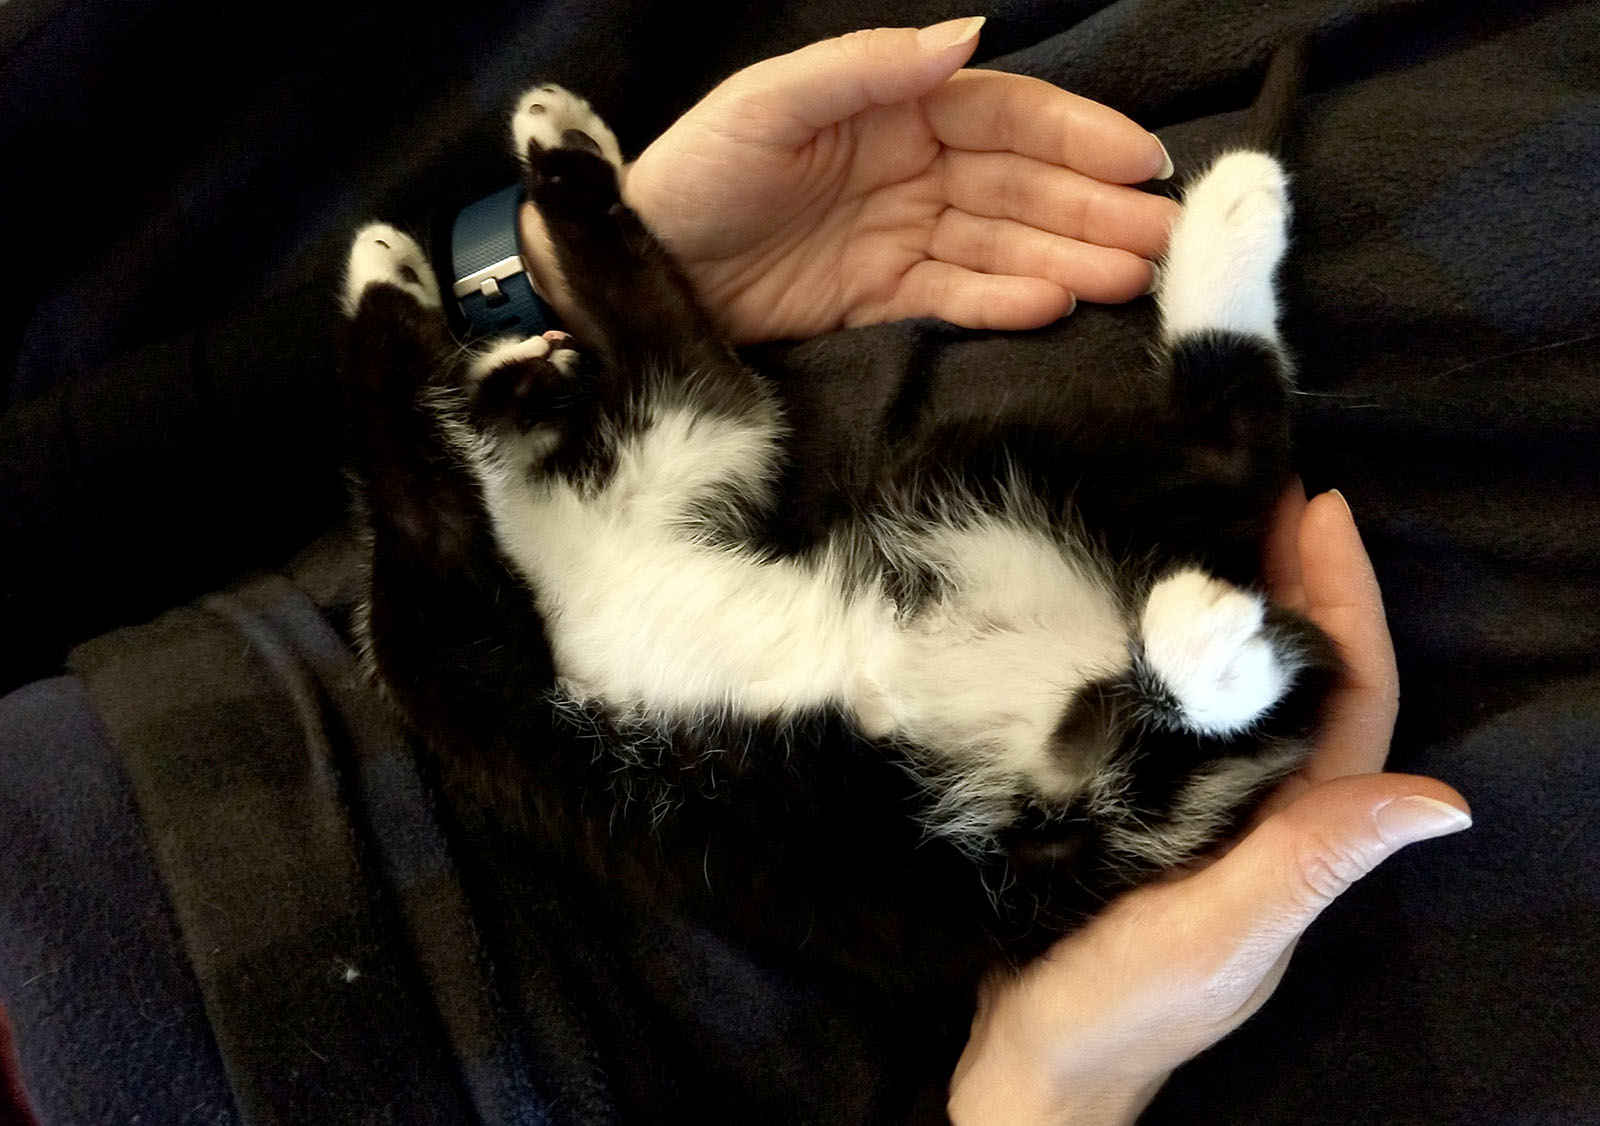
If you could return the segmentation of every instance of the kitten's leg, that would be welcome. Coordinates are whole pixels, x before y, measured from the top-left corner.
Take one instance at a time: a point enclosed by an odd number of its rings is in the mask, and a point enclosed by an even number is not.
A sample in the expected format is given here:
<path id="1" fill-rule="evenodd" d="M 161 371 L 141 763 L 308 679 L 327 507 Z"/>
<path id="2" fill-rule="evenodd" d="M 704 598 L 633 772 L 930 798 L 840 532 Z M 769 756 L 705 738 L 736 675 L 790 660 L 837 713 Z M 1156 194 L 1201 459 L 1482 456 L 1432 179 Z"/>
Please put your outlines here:
<path id="1" fill-rule="evenodd" d="M 511 123 L 529 197 L 539 211 L 574 306 L 574 330 L 584 348 L 596 350 L 614 369 L 657 378 L 694 375 L 708 393 L 724 394 L 755 386 L 754 379 L 737 362 L 721 333 L 670 256 L 621 198 L 619 185 L 620 153 L 609 130 L 581 99 L 555 86 L 542 86 L 522 95 Z"/>
<path id="2" fill-rule="evenodd" d="M 356 625 L 388 693 L 415 726 L 465 778 L 489 763 L 481 779 L 516 777 L 517 748 L 537 745 L 527 732 L 549 730 L 538 704 L 554 675 L 539 616 L 526 588 L 508 572 L 497 551 L 477 477 L 445 421 L 457 416 L 438 402 L 458 395 L 464 357 L 449 333 L 433 275 L 419 246 L 394 228 L 375 224 L 358 233 L 350 253 L 344 302 L 349 317 L 344 360 L 352 466 L 362 492 L 371 541 L 367 599 Z M 552 341 L 542 339 L 495 351 L 465 373 L 484 391 L 485 408 L 498 401 L 506 411 L 527 410 L 533 397 L 515 393 L 528 364 L 565 376 L 549 357 Z M 506 684 L 518 689 L 510 699 L 499 691 Z"/>
<path id="3" fill-rule="evenodd" d="M 1278 344 L 1275 275 L 1287 246 L 1289 208 L 1286 176 L 1276 159 L 1257 151 L 1225 154 L 1189 190 L 1172 236 L 1159 290 L 1164 351 L 1189 480 L 1209 480 L 1232 510 L 1218 503 L 1199 506 L 1221 524 L 1232 518 L 1238 530 L 1216 536 L 1211 556 L 1231 573 L 1255 573 L 1256 531 L 1288 479 L 1287 361 Z M 1152 696 L 1174 710 L 1184 728 L 1206 735 L 1228 736 L 1248 729 L 1274 708 L 1305 674 L 1320 682 L 1335 664 L 1325 638 L 1305 619 L 1269 608 L 1263 597 L 1191 567 L 1165 577 L 1152 588 L 1140 612 L 1141 670 L 1151 680 Z"/>
<path id="4" fill-rule="evenodd" d="M 1244 151 L 1224 155 L 1187 191 L 1183 211 L 1174 227 L 1158 293 L 1162 324 L 1162 343 L 1176 423 L 1183 429 L 1190 477 L 1213 480 L 1244 495 L 1268 488 L 1268 504 L 1287 478 L 1289 361 L 1278 343 L 1278 298 L 1274 278 L 1287 246 L 1289 210 L 1286 176 L 1277 161 L 1264 153 Z"/>
<path id="5" fill-rule="evenodd" d="M 490 437 L 497 456 L 522 473 L 539 466 L 569 438 L 582 439 L 582 423 L 587 420 L 587 401 L 578 352 L 569 346 L 573 339 L 564 332 L 553 331 L 521 340 L 504 340 L 475 356 L 465 369 L 465 417 L 475 431 Z"/>
<path id="6" fill-rule="evenodd" d="M 437 383 L 454 350 L 435 277 L 421 249 L 407 235 L 385 224 L 372 224 L 359 231 L 349 253 L 343 303 L 349 319 L 345 338 L 344 379 L 355 471 L 361 479 L 375 535 L 445 556 L 458 549 L 466 527 L 462 509 L 471 507 L 470 482 L 450 469 L 452 463 L 432 413 L 422 406 L 425 390 Z"/>
<path id="7" fill-rule="evenodd" d="M 347 262 L 344 293 L 344 308 L 348 317 L 357 318 L 364 298 L 377 286 L 388 286 L 398 290 L 426 309 L 441 309 L 440 291 L 432 269 L 421 249 L 411 238 L 388 224 L 372 223 L 360 230 L 353 241 Z"/>
<path id="8" fill-rule="evenodd" d="M 568 313 L 585 360 L 583 406 L 567 425 L 570 432 L 591 434 L 593 440 L 566 444 L 572 455 L 553 464 L 559 472 L 606 481 L 639 502 L 631 511 L 651 514 L 664 527 L 681 518 L 742 536 L 768 507 L 782 422 L 771 389 L 739 360 L 666 250 L 621 199 L 618 176 L 620 157 L 612 134 L 581 99 L 555 87 L 541 86 L 520 98 L 512 128 L 523 162 L 527 195 L 540 213 L 566 287 Z"/>
<path id="9" fill-rule="evenodd" d="M 1114 532 L 1127 526 L 1129 543 L 1153 547 L 1178 559 L 1202 560 L 1215 572 L 1238 582 L 1256 574 L 1258 541 L 1273 505 L 1290 479 L 1289 362 L 1279 343 L 1274 278 L 1287 244 L 1288 206 L 1285 175 L 1275 159 L 1260 152 L 1236 152 L 1223 157 L 1187 191 L 1185 205 L 1174 227 L 1157 294 L 1160 311 L 1161 402 L 1147 442 L 1119 467 L 1134 491 L 1132 496 L 1084 491 L 1084 504 Z M 1154 482 L 1156 487 L 1139 494 L 1141 482 Z"/>

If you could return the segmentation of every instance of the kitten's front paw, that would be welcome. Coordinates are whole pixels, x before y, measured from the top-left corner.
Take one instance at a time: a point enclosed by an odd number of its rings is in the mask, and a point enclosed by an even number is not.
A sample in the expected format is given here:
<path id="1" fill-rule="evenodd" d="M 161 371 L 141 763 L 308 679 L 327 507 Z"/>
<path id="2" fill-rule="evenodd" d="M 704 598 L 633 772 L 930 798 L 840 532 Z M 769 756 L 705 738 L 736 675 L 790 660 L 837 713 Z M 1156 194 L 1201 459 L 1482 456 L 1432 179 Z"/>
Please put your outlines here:
<path id="1" fill-rule="evenodd" d="M 499 457 L 525 469 L 544 459 L 559 443 L 561 421 L 579 396 L 579 353 L 570 346 L 573 338 L 562 332 L 554 331 L 526 339 L 497 342 L 467 365 L 465 384 L 467 416 L 477 429 L 495 440 Z"/>
<path id="2" fill-rule="evenodd" d="M 572 347 L 573 339 L 568 333 L 553 329 L 539 336 L 497 343 L 474 358 L 468 369 L 469 381 L 478 384 L 498 369 L 534 360 L 544 360 L 564 376 L 572 374 L 578 361 L 578 352 Z"/>
<path id="3" fill-rule="evenodd" d="M 423 305 L 438 308 L 441 303 L 437 281 L 424 253 L 413 239 L 388 224 L 372 223 L 361 229 L 355 237 L 348 257 L 344 296 L 344 308 L 347 315 L 354 316 L 363 294 L 370 285 L 389 285 L 408 293 Z"/>
<path id="4" fill-rule="evenodd" d="M 519 99 L 512 121 L 516 155 L 526 163 L 529 159 L 531 146 L 537 146 L 537 151 L 571 150 L 588 152 L 604 160 L 619 172 L 622 164 L 619 146 L 612 132 L 583 99 L 557 86 L 545 84 L 528 91 Z"/>
<path id="5" fill-rule="evenodd" d="M 1280 699 L 1291 681 L 1293 669 L 1285 664 L 1265 624 L 1265 607 L 1262 598 L 1190 568 L 1159 581 L 1150 592 L 1141 619 L 1144 662 L 1177 704 L 1188 727 L 1205 734 L 1228 735 L 1247 728 Z"/>

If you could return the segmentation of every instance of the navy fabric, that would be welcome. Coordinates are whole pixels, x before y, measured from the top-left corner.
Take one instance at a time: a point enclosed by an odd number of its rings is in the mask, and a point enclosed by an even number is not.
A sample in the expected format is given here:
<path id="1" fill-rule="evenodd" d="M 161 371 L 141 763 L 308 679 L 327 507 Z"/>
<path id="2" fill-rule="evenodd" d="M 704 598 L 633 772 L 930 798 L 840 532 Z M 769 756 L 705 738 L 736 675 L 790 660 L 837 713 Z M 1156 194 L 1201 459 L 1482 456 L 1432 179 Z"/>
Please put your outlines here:
<path id="1" fill-rule="evenodd" d="M 21 1051 L 23 1079 L 47 1123 L 127 1123 L 159 1103 L 168 1109 L 166 1120 L 225 1124 L 238 1121 L 201 997 L 138 817 L 127 780 L 82 682 L 62 677 L 28 686 L 0 700 L 0 850 L 6 876 L 0 883 L 0 997 L 8 1005 Z"/>
<path id="2" fill-rule="evenodd" d="M 282 577 L 263 577 L 77 649 L 72 659 L 117 741 L 241 1112 L 247 1121 L 470 1121 L 543 1122 L 494 1007 L 469 916 L 406 744 L 360 673 L 352 653 L 301 591 Z M 473 982 L 471 992 L 451 989 L 457 977 Z"/>
<path id="3" fill-rule="evenodd" d="M 908 1014 L 671 918 L 644 917 L 436 790 L 358 679 L 346 642 L 352 568 L 336 551 L 137 626 L 250 568 L 280 568 L 340 512 L 331 369 L 336 266 L 350 231 L 369 218 L 443 217 L 509 181 L 503 114 L 527 82 L 554 79 L 587 94 L 632 153 L 734 67 L 857 25 L 936 21 L 950 9 L 882 3 L 702 6 L 697 22 L 647 2 L 437 5 L 220 5 L 15 0 L 1 8 L 0 346 L 9 373 L 0 462 L 0 685 L 52 673 L 68 647 L 114 625 L 135 625 L 78 652 L 80 680 L 47 680 L 0 702 L 4 779 L 0 997 L 12 1012 L 26 1077 L 48 1121 L 542 1121 L 937 1121 L 951 1054 Z M 1600 10 L 1590 3 L 1357 0 L 1005 3 L 992 6 L 979 61 L 1043 77 L 1124 110 L 1162 135 L 1183 175 L 1228 141 L 1275 41 L 1310 34 L 1308 88 L 1289 154 L 1297 216 L 1284 282 L 1287 335 L 1299 360 L 1300 464 L 1311 488 L 1339 487 L 1353 504 L 1385 591 L 1406 693 L 1392 765 L 1449 779 L 1475 803 L 1473 831 L 1406 851 L 1333 905 L 1304 942 L 1276 998 L 1240 1032 L 1180 1072 L 1146 1115 L 1150 1123 L 1583 1123 L 1600 1116 L 1600 1006 L 1595 759 L 1600 738 L 1599 238 L 1592 170 L 1600 165 Z M 893 435 L 921 412 L 1049 414 L 1055 370 L 1115 370 L 1142 357 L 1152 309 L 1139 302 L 1011 336 L 911 321 L 750 352 L 775 378 L 803 438 L 795 502 L 804 506 L 845 434 Z"/>

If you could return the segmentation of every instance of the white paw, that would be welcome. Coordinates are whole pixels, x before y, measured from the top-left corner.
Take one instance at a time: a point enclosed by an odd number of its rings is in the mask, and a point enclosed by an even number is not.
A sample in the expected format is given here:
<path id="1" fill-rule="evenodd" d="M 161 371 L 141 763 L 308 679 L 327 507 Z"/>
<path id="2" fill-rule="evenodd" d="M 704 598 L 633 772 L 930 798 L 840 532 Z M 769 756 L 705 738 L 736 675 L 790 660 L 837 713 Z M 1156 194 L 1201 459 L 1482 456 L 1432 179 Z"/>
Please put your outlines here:
<path id="1" fill-rule="evenodd" d="M 528 359 L 546 358 L 564 375 L 570 375 L 577 363 L 578 353 L 565 345 L 573 340 L 568 334 L 558 331 L 551 332 L 521 340 L 504 340 L 496 342 L 475 357 L 468 370 L 468 377 L 474 384 L 499 368 Z"/>
<path id="2" fill-rule="evenodd" d="M 546 149 L 585 148 L 595 152 L 620 171 L 622 164 L 619 146 L 611 130 L 583 99 L 557 86 L 546 84 L 528 91 L 519 99 L 512 120 L 512 131 L 517 158 L 523 160 L 531 141 Z"/>
<path id="3" fill-rule="evenodd" d="M 373 223 L 361 229 L 354 239 L 348 259 L 343 302 L 346 314 L 353 316 L 367 287 L 376 284 L 392 285 L 409 293 L 425 306 L 438 307 L 441 303 L 437 281 L 425 255 L 413 239 L 387 224 Z"/>
<path id="4" fill-rule="evenodd" d="M 1143 610 L 1141 629 L 1146 663 L 1177 701 L 1189 726 L 1204 734 L 1225 735 L 1246 729 L 1282 696 L 1295 670 L 1284 665 L 1269 636 L 1263 631 L 1265 606 L 1260 598 L 1191 568 L 1167 577 L 1153 587 Z"/>
<path id="5" fill-rule="evenodd" d="M 1278 308 L 1273 276 L 1287 248 L 1289 207 L 1286 173 L 1275 159 L 1261 152 L 1243 151 L 1222 156 L 1186 193 L 1183 210 L 1174 227 L 1158 290 L 1165 335 L 1170 341 L 1186 334 L 1210 331 L 1229 331 L 1275 339 Z"/>

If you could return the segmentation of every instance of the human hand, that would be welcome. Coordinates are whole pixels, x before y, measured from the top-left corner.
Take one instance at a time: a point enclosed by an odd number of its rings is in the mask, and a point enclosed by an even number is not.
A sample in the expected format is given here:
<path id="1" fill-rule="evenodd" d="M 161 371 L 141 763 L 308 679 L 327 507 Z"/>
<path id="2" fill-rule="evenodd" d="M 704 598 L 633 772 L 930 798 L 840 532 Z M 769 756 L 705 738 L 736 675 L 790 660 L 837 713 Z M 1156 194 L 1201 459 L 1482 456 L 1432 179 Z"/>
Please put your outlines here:
<path id="1" fill-rule="evenodd" d="M 1462 798 L 1450 787 L 1428 778 L 1382 773 L 1398 705 L 1398 679 L 1377 583 L 1347 506 L 1336 493 L 1307 502 L 1298 487 L 1283 499 L 1268 547 L 1264 577 L 1275 600 L 1307 613 L 1335 639 L 1348 667 L 1345 679 L 1331 703 L 1328 726 L 1306 766 L 1276 790 L 1253 829 L 1213 862 L 1125 895 L 1018 975 L 994 975 L 983 986 L 969 1042 L 952 1079 L 949 1110 L 956 1124 L 987 1122 L 1131 1123 L 1174 1068 L 1234 1030 L 1263 1004 L 1282 977 L 1297 939 L 1322 910 L 1356 881 L 1407 844 L 1465 829 L 1471 823 Z"/>
<path id="2" fill-rule="evenodd" d="M 974 18 L 915 29 L 874 29 L 827 40 L 752 66 L 726 80 L 656 140 L 627 172 L 624 195 L 676 257 L 736 343 L 807 337 L 835 328 L 932 315 L 971 328 L 1024 329 L 1048 324 L 1071 310 L 1077 300 L 1121 302 L 1146 292 L 1177 206 L 1124 185 L 1171 174 L 1170 162 L 1156 137 L 1109 108 L 1023 76 L 960 69 L 974 51 L 982 19 Z M 524 211 L 525 245 L 538 246 L 537 217 Z"/>

